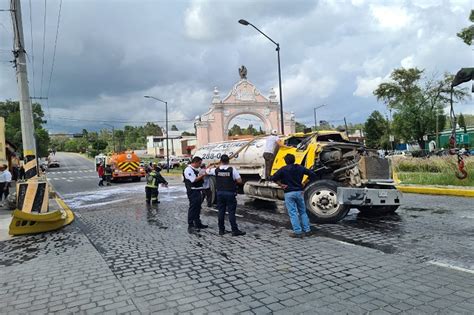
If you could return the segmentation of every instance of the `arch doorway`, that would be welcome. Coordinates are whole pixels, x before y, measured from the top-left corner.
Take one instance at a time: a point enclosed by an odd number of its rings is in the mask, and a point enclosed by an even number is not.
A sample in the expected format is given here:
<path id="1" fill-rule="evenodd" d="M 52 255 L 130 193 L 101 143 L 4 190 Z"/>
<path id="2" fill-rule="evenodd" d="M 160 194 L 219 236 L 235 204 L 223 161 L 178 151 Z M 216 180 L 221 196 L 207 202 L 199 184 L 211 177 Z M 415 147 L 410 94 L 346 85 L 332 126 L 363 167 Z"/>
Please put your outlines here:
<path id="1" fill-rule="evenodd" d="M 254 120 L 261 120 L 262 131 L 268 134 L 275 128 L 280 133 L 280 121 L 279 104 L 276 99 L 276 95 L 275 90 L 271 89 L 268 97 L 263 96 L 253 83 L 247 80 L 245 76 L 241 78 L 223 100 L 222 100 L 216 87 L 214 93 L 209 111 L 202 115 L 197 117 L 195 122 L 197 135 L 197 143 L 198 147 L 211 143 L 224 141 L 229 138 L 229 128 L 232 128 L 232 122 L 239 117 L 246 117 L 250 116 Z M 293 113 L 284 113 L 285 134 L 295 133 L 295 121 Z"/>

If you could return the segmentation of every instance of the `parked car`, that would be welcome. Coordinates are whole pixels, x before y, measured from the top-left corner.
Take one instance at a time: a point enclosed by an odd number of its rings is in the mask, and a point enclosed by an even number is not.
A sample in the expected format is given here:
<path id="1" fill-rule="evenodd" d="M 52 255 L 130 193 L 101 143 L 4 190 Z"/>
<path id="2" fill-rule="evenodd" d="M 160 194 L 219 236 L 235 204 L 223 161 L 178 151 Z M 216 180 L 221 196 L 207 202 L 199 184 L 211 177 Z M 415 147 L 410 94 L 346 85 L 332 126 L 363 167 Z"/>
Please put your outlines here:
<path id="1" fill-rule="evenodd" d="M 52 161 L 51 159 L 48 163 L 47 167 L 50 168 L 59 168 L 60 166 L 60 165 L 59 161 L 58 161 L 54 159 Z"/>
<path id="2" fill-rule="evenodd" d="M 169 161 L 169 168 L 171 169 L 179 167 L 181 164 L 179 159 L 175 158 L 170 158 Z M 162 168 L 162 169 L 166 169 L 168 168 L 167 163 L 167 159 L 165 159 L 158 162 L 158 166 Z"/>

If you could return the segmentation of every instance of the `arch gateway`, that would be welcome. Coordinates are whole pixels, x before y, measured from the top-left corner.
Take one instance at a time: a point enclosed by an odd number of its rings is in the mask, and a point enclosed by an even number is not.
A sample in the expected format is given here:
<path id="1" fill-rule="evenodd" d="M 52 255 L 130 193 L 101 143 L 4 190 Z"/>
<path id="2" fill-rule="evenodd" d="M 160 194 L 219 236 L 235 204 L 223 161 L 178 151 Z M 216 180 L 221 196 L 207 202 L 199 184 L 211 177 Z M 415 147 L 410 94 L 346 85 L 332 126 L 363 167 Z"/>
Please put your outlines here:
<path id="1" fill-rule="evenodd" d="M 224 99 L 221 99 L 217 86 L 214 90 L 210 108 L 205 114 L 196 117 L 195 126 L 196 124 L 197 146 L 200 147 L 209 143 L 224 141 L 228 139 L 229 124 L 235 117 L 246 114 L 250 114 L 259 118 L 263 123 L 265 131 L 268 135 L 274 128 L 281 134 L 280 113 L 280 105 L 276 98 L 276 94 L 273 88 L 270 91 L 268 97 L 263 96 L 253 83 L 247 80 L 247 70 L 243 65 L 239 70 L 240 79 L 234 86 Z M 284 126 L 285 134 L 295 133 L 295 120 L 294 113 L 290 113 L 284 112 Z"/>

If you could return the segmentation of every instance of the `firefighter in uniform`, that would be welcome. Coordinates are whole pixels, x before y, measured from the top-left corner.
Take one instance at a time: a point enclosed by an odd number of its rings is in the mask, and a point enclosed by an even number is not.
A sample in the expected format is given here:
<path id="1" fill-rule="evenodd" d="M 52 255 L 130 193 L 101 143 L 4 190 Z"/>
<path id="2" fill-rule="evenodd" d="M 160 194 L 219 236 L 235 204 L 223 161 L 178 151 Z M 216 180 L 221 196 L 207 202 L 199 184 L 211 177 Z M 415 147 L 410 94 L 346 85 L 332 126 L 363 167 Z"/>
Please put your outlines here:
<path id="1" fill-rule="evenodd" d="M 160 173 L 160 168 L 155 164 L 154 163 L 152 170 L 148 173 L 147 177 L 147 181 L 145 189 L 146 195 L 146 203 L 149 204 L 151 200 L 151 204 L 155 204 L 159 203 L 158 198 L 158 185 L 160 184 L 164 184 L 167 188 L 168 184 L 168 183 L 163 177 Z"/>
<path id="2" fill-rule="evenodd" d="M 106 185 L 109 186 L 111 185 L 112 169 L 110 165 L 111 164 L 107 164 L 104 170 L 104 173 L 106 181 Z"/>
<path id="3" fill-rule="evenodd" d="M 240 231 L 237 224 L 235 215 L 237 204 L 236 196 L 237 192 L 237 184 L 242 184 L 242 180 L 237 170 L 229 165 L 229 155 L 223 154 L 220 159 L 220 166 L 217 168 L 208 169 L 208 174 L 216 177 L 217 200 L 218 216 L 219 235 L 224 235 L 226 232 L 224 223 L 226 210 L 228 213 L 229 220 L 233 236 L 239 236 L 247 234 L 246 232 Z"/>
<path id="4" fill-rule="evenodd" d="M 203 180 L 207 175 L 205 172 L 200 175 L 200 167 L 202 163 L 202 158 L 195 156 L 190 163 L 183 172 L 183 177 L 186 189 L 189 202 L 188 217 L 188 233 L 198 232 L 200 228 L 201 229 L 207 228 L 209 226 L 202 224 L 200 219 L 200 215 L 201 209 L 202 199 L 201 195 L 203 187 Z"/>

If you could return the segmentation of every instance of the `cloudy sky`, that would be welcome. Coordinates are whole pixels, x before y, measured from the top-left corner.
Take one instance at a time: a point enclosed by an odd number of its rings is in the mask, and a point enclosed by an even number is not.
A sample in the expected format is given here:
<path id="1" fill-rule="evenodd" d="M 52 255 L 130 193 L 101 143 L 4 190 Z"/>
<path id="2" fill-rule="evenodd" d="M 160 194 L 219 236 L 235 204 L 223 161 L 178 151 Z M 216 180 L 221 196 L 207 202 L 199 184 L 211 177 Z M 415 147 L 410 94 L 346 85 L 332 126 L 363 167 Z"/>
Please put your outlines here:
<path id="1" fill-rule="evenodd" d="M 48 90 L 59 5 L 59 0 L 48 0 L 46 10 L 46 32 L 43 33 L 44 1 L 32 0 L 31 25 L 29 0 L 22 0 L 23 19 L 26 47 L 29 57 L 30 95 L 49 96 L 48 106 L 44 103 L 49 129 L 55 132 L 78 132 L 84 127 L 93 129 L 108 128 L 100 120 L 107 120 L 119 128 L 126 120 L 130 124 L 164 120 L 163 105 L 144 98 L 143 95 L 153 95 L 169 102 L 171 120 L 181 129 L 192 129 L 192 118 L 208 110 L 214 87 L 218 87 L 223 98 L 238 80 L 238 67 L 243 64 L 248 68 L 248 78 L 266 96 L 271 87 L 278 89 L 276 54 L 273 44 L 250 27 L 237 24 L 238 19 L 247 19 L 281 44 L 283 92 L 285 110 L 294 112 L 298 121 L 313 124 L 312 107 L 328 104 L 317 112 L 319 117 L 337 124 L 345 116 L 349 122 L 363 122 L 374 109 L 386 112 L 385 106 L 377 102 L 372 93 L 375 87 L 388 77 L 392 69 L 403 66 L 425 68 L 427 74 L 455 72 L 461 67 L 473 65 L 473 51 L 454 35 L 463 27 L 469 25 L 468 17 L 474 1 L 456 0 L 367 1 L 363 0 L 198 0 L 182 1 L 142 0 L 63 0 L 55 64 L 49 94 Z M 0 11 L 0 99 L 18 99 L 14 70 L 8 62 L 11 58 L 12 36 L 10 14 Z M 456 112 L 474 113 L 474 102 L 457 105 Z M 8 9 L 10 0 L 0 0 L 0 9 Z M 44 67 L 43 62 L 43 42 L 45 46 Z"/>

